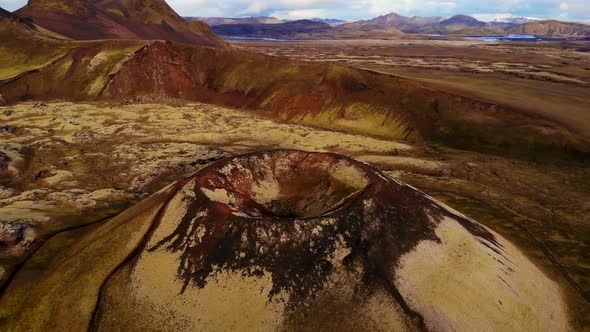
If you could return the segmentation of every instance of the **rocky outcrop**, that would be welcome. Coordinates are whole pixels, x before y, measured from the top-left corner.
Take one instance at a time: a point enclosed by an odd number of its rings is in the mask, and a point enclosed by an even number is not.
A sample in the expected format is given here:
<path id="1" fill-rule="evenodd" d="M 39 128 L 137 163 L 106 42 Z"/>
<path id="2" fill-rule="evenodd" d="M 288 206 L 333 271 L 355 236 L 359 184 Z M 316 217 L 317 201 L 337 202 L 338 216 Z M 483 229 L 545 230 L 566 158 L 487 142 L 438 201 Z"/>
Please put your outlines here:
<path id="1" fill-rule="evenodd" d="M 19 278 L 0 299 L 0 327 L 10 330 L 17 324 L 22 329 L 75 329 L 176 330 L 180 329 L 261 330 L 325 329 L 364 330 L 470 330 L 493 329 L 524 330 L 568 330 L 566 308 L 558 287 L 509 242 L 489 229 L 437 202 L 423 193 L 390 177 L 366 164 L 339 155 L 275 149 L 221 160 L 170 186 L 82 238 L 51 264 L 34 280 Z M 27 297 L 18 290 L 27 286 Z"/>
<path id="2" fill-rule="evenodd" d="M 34 234 L 35 232 L 33 227 L 27 223 L 15 221 L 14 220 L 10 221 L 3 220 L 0 223 L 0 257 L 4 259 L 8 257 L 17 257 L 22 255 L 27 252 L 32 245 L 35 239 Z M 4 279 L 0 272 L 0 280 Z"/>
<path id="3" fill-rule="evenodd" d="M 0 174 L 1 174 L 8 171 L 8 168 L 12 160 L 7 154 L 2 151 L 0 151 Z"/>

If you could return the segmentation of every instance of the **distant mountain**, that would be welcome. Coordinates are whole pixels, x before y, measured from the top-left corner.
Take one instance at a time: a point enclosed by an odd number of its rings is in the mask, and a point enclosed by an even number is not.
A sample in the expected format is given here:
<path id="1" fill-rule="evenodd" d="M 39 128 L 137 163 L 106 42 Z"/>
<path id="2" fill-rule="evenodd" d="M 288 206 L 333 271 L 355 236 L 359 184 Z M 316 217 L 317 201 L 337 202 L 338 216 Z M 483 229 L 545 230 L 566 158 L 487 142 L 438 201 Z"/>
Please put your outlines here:
<path id="1" fill-rule="evenodd" d="M 404 33 L 432 34 L 451 35 L 463 36 L 464 35 L 500 35 L 504 34 L 503 29 L 489 25 L 472 17 L 464 15 L 457 15 L 447 19 L 440 17 L 407 17 L 395 13 L 391 13 L 369 20 L 365 20 L 344 24 L 340 27 L 351 30 L 371 30 L 375 32 L 386 29 L 396 29 Z"/>
<path id="2" fill-rule="evenodd" d="M 487 26 L 492 27 L 503 29 L 509 28 L 514 26 L 518 24 L 507 22 L 503 22 L 493 21 L 491 22 L 487 22 Z"/>
<path id="3" fill-rule="evenodd" d="M 216 33 L 223 36 L 242 37 L 271 38 L 280 38 L 293 37 L 298 34 L 311 33 L 321 33 L 333 29 L 330 25 L 322 22 L 316 22 L 309 20 L 299 20 L 290 22 L 278 24 L 226 24 L 214 26 L 213 29 Z"/>
<path id="4" fill-rule="evenodd" d="M 284 23 L 283 21 L 277 18 L 273 17 L 265 17 L 255 17 L 233 18 L 213 17 L 209 18 L 203 17 L 185 17 L 185 19 L 192 21 L 200 21 L 205 23 L 211 26 L 226 24 L 277 24 Z"/>
<path id="5" fill-rule="evenodd" d="M 488 22 L 491 23 L 508 23 L 518 25 L 518 24 L 522 24 L 530 22 L 538 21 L 540 19 L 519 17 L 508 16 L 506 17 L 499 17 Z"/>
<path id="6" fill-rule="evenodd" d="M 538 36 L 555 37 L 586 37 L 590 36 L 590 25 L 578 23 L 564 22 L 553 20 L 545 20 L 543 21 L 534 21 L 518 25 L 507 29 L 507 32 L 513 34 L 529 34 Z"/>
<path id="7" fill-rule="evenodd" d="M 30 19 L 36 24 L 70 38 L 86 40 L 95 39 L 163 39 L 204 46 L 222 46 L 226 45 L 206 24 L 199 22 L 190 22 L 183 19 L 163 0 L 29 0 L 28 4 L 16 12 L 19 16 Z"/>
<path id="8" fill-rule="evenodd" d="M 408 17 L 400 15 L 396 13 L 389 13 L 391 14 L 384 15 L 368 20 L 364 20 L 347 23 L 342 25 L 343 28 L 353 29 L 361 27 L 365 28 L 369 27 L 373 29 L 397 29 L 403 32 L 412 33 L 417 32 L 422 29 L 425 25 L 434 24 L 445 19 L 441 17 Z"/>
<path id="9" fill-rule="evenodd" d="M 329 19 L 317 18 L 312 18 L 311 21 L 324 23 L 328 24 L 332 26 L 338 26 L 348 22 L 348 21 L 343 20 L 339 19 L 333 19 L 327 18 Z"/>
<path id="10" fill-rule="evenodd" d="M 462 15 L 456 15 L 439 23 L 439 24 L 447 29 L 451 31 L 456 31 L 469 28 L 480 27 L 485 27 L 486 23 L 478 20 L 470 16 Z"/>
<path id="11" fill-rule="evenodd" d="M 500 16 L 490 20 L 486 21 L 488 26 L 492 27 L 503 28 L 507 28 L 515 26 L 521 24 L 531 22 L 538 20 L 538 19 L 531 18 L 517 17 L 510 15 Z"/>

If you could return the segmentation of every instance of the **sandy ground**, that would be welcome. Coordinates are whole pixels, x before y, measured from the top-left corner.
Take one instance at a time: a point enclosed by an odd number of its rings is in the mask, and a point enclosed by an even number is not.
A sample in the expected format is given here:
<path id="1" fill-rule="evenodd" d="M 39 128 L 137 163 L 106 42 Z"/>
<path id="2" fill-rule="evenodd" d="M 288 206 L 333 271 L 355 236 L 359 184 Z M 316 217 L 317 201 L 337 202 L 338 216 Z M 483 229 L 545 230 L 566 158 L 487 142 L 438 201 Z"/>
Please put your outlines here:
<path id="1" fill-rule="evenodd" d="M 62 103 L 39 104 L 24 103 L 0 109 L 0 125 L 10 129 L 0 131 L 0 150 L 11 158 L 8 171 L 0 174 L 0 216 L 5 225 L 26 231 L 26 240 L 0 256 L 3 267 L 7 271 L 31 249 L 36 240 L 66 229 L 112 216 L 176 179 L 194 172 L 212 161 L 235 154 L 266 149 L 279 148 L 337 152 L 366 161 L 434 196 L 486 225 L 509 239 L 552 278 L 561 284 L 568 298 L 580 312 L 573 315 L 581 322 L 587 322 L 588 302 L 581 297 L 590 293 L 590 203 L 590 170 L 584 164 L 557 165 L 538 164 L 443 148 L 437 146 L 415 145 L 272 121 L 254 114 L 205 104 L 191 104 L 180 107 L 152 104 L 113 105 Z"/>

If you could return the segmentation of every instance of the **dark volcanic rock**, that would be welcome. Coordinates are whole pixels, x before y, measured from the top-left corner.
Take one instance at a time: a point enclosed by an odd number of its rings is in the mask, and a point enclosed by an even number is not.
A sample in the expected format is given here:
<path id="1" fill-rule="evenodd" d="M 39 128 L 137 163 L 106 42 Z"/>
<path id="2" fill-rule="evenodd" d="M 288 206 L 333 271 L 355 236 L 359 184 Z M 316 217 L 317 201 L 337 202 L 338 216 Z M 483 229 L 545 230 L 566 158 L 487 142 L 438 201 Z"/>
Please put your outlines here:
<path id="1" fill-rule="evenodd" d="M 0 223 L 0 259 L 20 257 L 26 253 L 34 243 L 35 237 L 35 230 L 29 225 L 22 222 L 13 220 L 9 221 L 2 220 Z M 0 281 L 6 277 L 3 273 L 0 273 Z"/>
<path id="2" fill-rule="evenodd" d="M 14 126 L 6 125 L 0 125 L 0 133 L 14 133 L 14 132 L 16 128 Z"/>
<path id="3" fill-rule="evenodd" d="M 6 172 L 10 163 L 13 160 L 5 153 L 1 151 L 0 152 L 0 172 Z"/>

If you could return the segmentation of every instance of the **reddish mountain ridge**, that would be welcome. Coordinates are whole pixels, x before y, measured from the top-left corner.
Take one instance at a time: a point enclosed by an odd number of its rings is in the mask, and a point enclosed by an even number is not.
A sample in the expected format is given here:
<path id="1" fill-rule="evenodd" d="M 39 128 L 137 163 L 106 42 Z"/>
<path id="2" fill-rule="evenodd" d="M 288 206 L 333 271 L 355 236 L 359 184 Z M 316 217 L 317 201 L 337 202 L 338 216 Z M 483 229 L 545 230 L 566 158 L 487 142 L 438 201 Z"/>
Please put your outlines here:
<path id="1" fill-rule="evenodd" d="M 226 45 L 220 38 L 215 35 L 207 25 L 201 22 L 188 22 L 180 16 L 163 0 L 30 0 L 27 5 L 15 12 L 21 17 L 32 20 L 35 24 L 73 39 L 89 40 L 100 39 L 134 39 L 157 40 L 169 40 L 196 45 L 218 47 Z"/>

